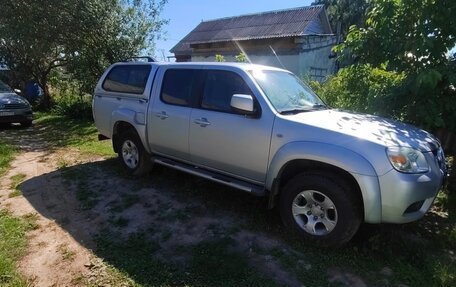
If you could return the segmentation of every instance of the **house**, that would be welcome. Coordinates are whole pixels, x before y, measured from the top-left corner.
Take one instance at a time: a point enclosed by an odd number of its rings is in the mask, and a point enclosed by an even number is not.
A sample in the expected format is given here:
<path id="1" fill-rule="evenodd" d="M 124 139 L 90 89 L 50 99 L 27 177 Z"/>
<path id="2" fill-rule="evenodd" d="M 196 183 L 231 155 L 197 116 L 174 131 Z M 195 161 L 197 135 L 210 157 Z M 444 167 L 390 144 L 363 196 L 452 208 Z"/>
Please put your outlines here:
<path id="1" fill-rule="evenodd" d="M 337 40 L 331 29 L 326 12 L 323 5 L 317 5 L 291 9 L 274 11 L 224 18 L 202 22 L 170 50 L 175 54 L 177 62 L 215 61 L 215 54 L 223 55 L 226 61 L 236 61 L 235 56 L 243 52 L 252 63 L 274 66 L 287 69 L 298 75 L 321 81 L 328 75 L 336 72 L 335 60 L 331 51 Z"/>

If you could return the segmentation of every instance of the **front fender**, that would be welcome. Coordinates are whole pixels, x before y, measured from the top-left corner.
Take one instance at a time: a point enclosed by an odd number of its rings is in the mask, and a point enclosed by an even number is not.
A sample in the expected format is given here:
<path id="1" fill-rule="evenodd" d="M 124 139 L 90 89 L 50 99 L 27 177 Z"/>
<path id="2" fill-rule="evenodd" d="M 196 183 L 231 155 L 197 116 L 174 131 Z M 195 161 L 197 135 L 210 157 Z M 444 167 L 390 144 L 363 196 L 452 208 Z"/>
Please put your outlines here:
<path id="1" fill-rule="evenodd" d="M 381 194 L 376 171 L 370 163 L 363 157 L 355 152 L 339 146 L 317 142 L 292 142 L 281 147 L 274 155 L 270 163 L 266 179 L 266 189 L 272 190 L 274 180 L 280 176 L 281 169 L 288 163 L 294 160 L 310 160 L 320 162 L 334 166 L 344 170 L 351 174 L 358 183 L 362 194 L 365 213 L 365 220 L 372 223 L 381 221 Z"/>
<path id="2" fill-rule="evenodd" d="M 115 128 L 115 124 L 121 121 L 126 122 L 133 126 L 136 130 L 146 151 L 150 153 L 149 145 L 146 140 L 146 124 L 145 126 L 146 121 L 144 113 L 138 113 L 130 109 L 125 108 L 121 108 L 116 110 L 112 112 L 111 119 L 111 126 Z"/>

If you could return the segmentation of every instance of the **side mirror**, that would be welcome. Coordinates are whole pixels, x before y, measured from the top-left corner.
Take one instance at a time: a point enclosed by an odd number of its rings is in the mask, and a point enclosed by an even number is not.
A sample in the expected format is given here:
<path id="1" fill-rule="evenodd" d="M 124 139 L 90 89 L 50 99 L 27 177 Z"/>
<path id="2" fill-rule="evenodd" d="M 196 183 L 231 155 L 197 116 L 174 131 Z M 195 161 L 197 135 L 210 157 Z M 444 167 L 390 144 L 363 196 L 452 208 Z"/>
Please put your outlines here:
<path id="1" fill-rule="evenodd" d="M 234 94 L 231 99 L 230 106 L 241 113 L 249 114 L 253 114 L 255 110 L 254 109 L 254 101 L 252 96 L 251 95 L 241 94 Z"/>
<path id="2" fill-rule="evenodd" d="M 20 94 L 23 92 L 19 89 L 14 89 L 14 91 L 16 94 Z"/>

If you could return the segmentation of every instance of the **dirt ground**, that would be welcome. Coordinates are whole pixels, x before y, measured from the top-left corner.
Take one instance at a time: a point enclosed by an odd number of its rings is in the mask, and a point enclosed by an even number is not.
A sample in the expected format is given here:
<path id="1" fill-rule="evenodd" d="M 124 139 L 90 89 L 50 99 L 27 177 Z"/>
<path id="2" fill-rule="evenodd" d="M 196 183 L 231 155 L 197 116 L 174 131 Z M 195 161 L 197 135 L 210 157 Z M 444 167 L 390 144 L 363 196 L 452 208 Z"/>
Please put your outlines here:
<path id="1" fill-rule="evenodd" d="M 119 224 L 116 230 L 122 238 L 153 226 L 154 230 L 162 231 L 150 236 L 155 237 L 161 246 L 160 251 L 154 255 L 157 259 L 170 260 L 175 264 L 185 264 L 187 255 L 175 251 L 177 246 L 191 245 L 211 239 L 220 230 L 236 229 L 242 219 L 223 212 L 205 212 L 203 204 L 197 200 L 189 201 L 187 197 L 184 201 L 163 191 L 135 182 L 135 179 L 127 178 L 106 170 L 105 162 L 114 162 L 101 157 L 85 155 L 73 148 L 51 148 L 52 144 L 36 138 L 36 134 L 28 135 L 22 132 L 16 133 L 16 138 L 11 138 L 21 150 L 12 163 L 9 171 L 1 178 L 0 189 L 0 208 L 9 210 L 13 215 L 35 217 L 38 228 L 28 234 L 29 248 L 26 255 L 20 262 L 19 270 L 30 281 L 32 286 L 83 286 L 89 284 L 104 286 L 104 280 L 108 281 L 103 259 L 98 257 L 94 251 L 97 247 L 94 239 L 103 227 L 119 218 L 129 224 Z M 291 274 L 281 268 L 279 263 L 270 256 L 258 254 L 252 251 L 252 246 L 259 246 L 264 249 L 286 248 L 280 241 L 265 235 L 245 230 L 236 230 L 233 248 L 248 255 L 249 259 L 261 272 L 281 285 L 294 286 L 301 286 L 300 282 Z M 96 193 L 95 203 L 77 197 L 80 188 Z M 12 196 L 14 189 L 12 178 L 17 175 L 25 175 L 23 182 L 16 188 L 21 191 L 22 196 Z M 197 212 L 190 217 L 184 213 L 190 209 Z M 84 203 L 89 204 L 90 208 L 83 207 Z M 175 220 L 183 216 L 186 220 Z M 0 131 L 4 135 L 9 131 Z M 167 233 L 164 239 L 163 230 Z"/>
<path id="2" fill-rule="evenodd" d="M 166 262 L 184 273 L 195 272 L 206 274 L 200 270 L 186 271 L 194 256 L 195 246 L 203 246 L 207 242 L 229 239 L 229 254 L 241 254 L 260 277 L 280 286 L 315 286 L 303 283 L 292 270 L 299 270 L 326 278 L 322 285 L 333 286 L 367 286 L 367 281 L 360 276 L 342 268 L 317 264 L 284 241 L 280 234 L 284 230 L 274 231 L 275 226 L 281 226 L 277 215 L 266 210 L 264 202 L 241 192 L 235 194 L 236 200 L 226 200 L 225 195 L 238 191 L 224 190 L 218 185 L 174 171 L 159 167 L 155 168 L 149 178 L 138 179 L 126 176 L 115 159 L 91 155 L 72 147 L 59 148 L 44 139 L 35 127 L 28 130 L 0 130 L 0 137 L 5 138 L 20 148 L 20 152 L 13 161 L 10 170 L 0 179 L 0 209 L 7 209 L 14 215 L 35 218 L 38 228 L 28 233 L 29 247 L 26 255 L 19 264 L 19 270 L 29 281 L 31 286 L 146 286 L 155 276 L 155 271 L 146 271 L 150 266 L 144 266 L 144 275 L 141 268 L 131 269 L 130 265 L 135 265 L 135 258 L 113 259 L 124 251 L 127 256 L 138 258 L 155 266 L 158 276 L 164 272 L 156 262 Z M 380 283 L 374 286 L 407 286 L 388 283 L 394 272 L 389 266 L 379 266 L 378 270 L 369 271 L 372 277 Z M 136 236 L 131 245 L 115 245 L 111 241 L 104 245 L 106 234 L 120 242 L 130 242 L 131 236 Z M 185 286 L 185 278 L 180 280 L 153 285 Z M 24 178 L 18 186 L 14 186 L 14 178 L 20 174 Z M 281 258 L 293 258 L 287 269 Z M 214 286 L 204 280 L 193 285 L 200 286 Z M 237 205 L 244 202 L 247 207 L 237 213 Z M 143 257 L 147 250 L 153 250 L 151 257 Z M 230 258 L 215 258 L 222 262 Z M 255 226 L 264 222 L 268 222 L 262 227 Z M 250 216 L 261 220 L 247 220 Z M 142 236 L 148 237 L 146 241 L 142 240 Z M 322 249 L 320 256 L 326 256 Z M 215 285 L 223 285 L 221 281 Z"/>

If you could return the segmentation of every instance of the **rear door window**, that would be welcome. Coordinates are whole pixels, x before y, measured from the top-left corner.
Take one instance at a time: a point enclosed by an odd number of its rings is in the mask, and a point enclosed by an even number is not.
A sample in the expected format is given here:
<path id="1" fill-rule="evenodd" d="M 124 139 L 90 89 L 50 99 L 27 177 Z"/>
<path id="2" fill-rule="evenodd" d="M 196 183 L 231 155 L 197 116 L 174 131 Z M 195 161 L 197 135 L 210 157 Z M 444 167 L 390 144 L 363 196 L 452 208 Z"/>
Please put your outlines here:
<path id="1" fill-rule="evenodd" d="M 114 92 L 134 94 L 143 94 L 145 89 L 146 84 L 150 73 L 151 67 L 150 65 L 121 65 L 113 68 L 109 73 L 104 81 L 102 86 L 104 90 Z"/>
<path id="2" fill-rule="evenodd" d="M 186 106 L 190 106 L 192 101 L 192 91 L 194 87 L 194 80 L 196 73 L 196 69 L 168 69 L 165 73 L 161 93 L 161 100 L 165 103 L 173 105 Z"/>

